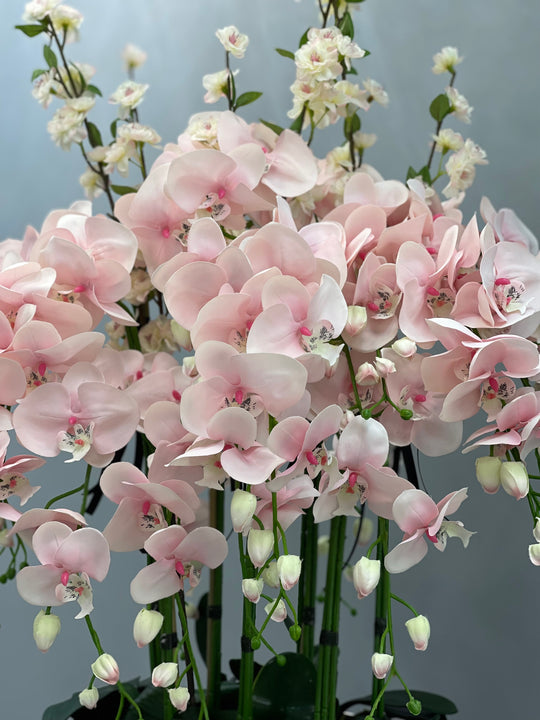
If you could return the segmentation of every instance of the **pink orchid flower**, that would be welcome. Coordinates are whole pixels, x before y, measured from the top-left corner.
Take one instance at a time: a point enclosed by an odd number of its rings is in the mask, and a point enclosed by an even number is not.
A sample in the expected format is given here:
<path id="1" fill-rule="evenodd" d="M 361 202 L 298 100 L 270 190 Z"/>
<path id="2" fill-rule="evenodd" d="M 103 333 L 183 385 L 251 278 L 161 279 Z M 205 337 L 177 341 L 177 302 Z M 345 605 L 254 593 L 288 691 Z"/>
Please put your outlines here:
<path id="1" fill-rule="evenodd" d="M 426 538 L 432 542 L 438 550 L 443 551 L 446 546 L 447 537 L 459 537 L 466 548 L 472 533 L 463 527 L 462 523 L 445 520 L 445 516 L 453 514 L 467 497 L 467 487 L 447 495 L 437 504 L 424 492 L 418 489 L 412 489 L 402 492 L 393 503 L 392 510 L 393 518 L 405 535 L 403 541 L 387 554 L 385 560 L 385 568 L 392 573 L 403 572 L 421 561 L 428 549 Z"/>
<path id="2" fill-rule="evenodd" d="M 10 441 L 8 433 L 4 431 L 0 433 L 0 502 L 6 500 L 13 495 L 17 495 L 20 499 L 20 504 L 23 505 L 40 489 L 40 486 L 31 487 L 24 473 L 41 467 L 45 464 L 45 460 L 36 456 L 28 455 L 23 455 L 13 456 L 6 461 L 6 455 L 8 446 Z"/>
<path id="3" fill-rule="evenodd" d="M 33 605 L 58 606 L 70 601 L 77 601 L 81 609 L 75 619 L 83 618 L 93 610 L 93 596 L 89 577 L 101 581 L 106 577 L 110 562 L 110 555 L 108 543 L 101 533 L 93 528 L 83 528 L 74 531 L 61 522 L 49 521 L 40 526 L 34 534 L 32 541 L 33 549 L 42 566 L 26 566 L 16 575 L 17 589 L 23 599 Z"/>

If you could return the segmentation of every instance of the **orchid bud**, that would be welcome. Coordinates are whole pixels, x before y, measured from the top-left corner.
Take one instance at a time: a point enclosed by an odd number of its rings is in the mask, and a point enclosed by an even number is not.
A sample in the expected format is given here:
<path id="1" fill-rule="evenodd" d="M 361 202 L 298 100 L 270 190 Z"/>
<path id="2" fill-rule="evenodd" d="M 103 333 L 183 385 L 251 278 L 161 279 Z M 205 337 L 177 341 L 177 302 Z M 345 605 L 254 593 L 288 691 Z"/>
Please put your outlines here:
<path id="1" fill-rule="evenodd" d="M 276 606 L 274 611 L 272 612 L 272 609 L 275 605 L 275 601 L 268 603 L 264 608 L 267 615 L 271 613 L 271 620 L 278 622 L 283 622 L 287 616 L 287 609 L 284 602 L 281 598 Z"/>
<path id="2" fill-rule="evenodd" d="M 233 492 L 230 508 L 231 517 L 234 531 L 238 533 L 243 533 L 249 529 L 257 503 L 257 499 L 255 495 L 249 492 L 237 489 Z"/>
<path id="3" fill-rule="evenodd" d="M 119 668 L 115 659 L 109 653 L 102 653 L 91 666 L 92 671 L 95 676 L 96 677 L 106 683 L 113 685 L 117 683 L 119 679 Z"/>
<path id="4" fill-rule="evenodd" d="M 529 545 L 529 558 L 532 564 L 536 566 L 540 566 L 540 543 L 538 543 Z"/>
<path id="5" fill-rule="evenodd" d="M 365 307 L 355 306 L 349 306 L 348 309 L 347 321 L 344 330 L 347 333 L 351 336 L 355 336 L 357 334 L 366 326 L 367 320 L 367 311 Z"/>
<path id="6" fill-rule="evenodd" d="M 375 367 L 378 373 L 381 377 L 385 378 L 389 375 L 396 372 L 396 367 L 394 362 L 389 359 L 385 358 L 381 358 L 377 357 L 374 362 Z"/>
<path id="7" fill-rule="evenodd" d="M 79 701 L 82 706 L 90 710 L 96 708 L 99 698 L 99 692 L 95 687 L 85 689 L 79 693 Z"/>
<path id="8" fill-rule="evenodd" d="M 242 580 L 242 591 L 244 596 L 251 602 L 255 604 L 260 600 L 261 593 L 264 586 L 264 582 L 262 578 L 260 579 L 250 578 Z"/>
<path id="9" fill-rule="evenodd" d="M 405 625 L 417 651 L 425 651 L 427 648 L 430 635 L 430 625 L 428 620 L 424 615 L 419 615 L 406 621 Z"/>
<path id="10" fill-rule="evenodd" d="M 273 532 L 270 530 L 255 529 L 251 528 L 248 535 L 247 548 L 248 554 L 254 566 L 258 568 L 262 567 L 273 549 L 274 539 Z"/>
<path id="11" fill-rule="evenodd" d="M 185 607 L 186 617 L 189 619 L 198 620 L 200 614 L 198 608 L 195 604 L 190 602 L 186 602 Z"/>
<path id="12" fill-rule="evenodd" d="M 61 629 L 61 623 L 59 617 L 53 614 L 47 614 L 42 609 L 34 619 L 33 628 L 33 635 L 36 645 L 40 651 L 44 653 L 48 651 L 53 644 Z"/>
<path id="13" fill-rule="evenodd" d="M 178 665 L 174 662 L 163 662 L 155 667 L 152 672 L 152 676 L 151 680 L 154 687 L 167 687 L 175 683 L 178 676 Z"/>
<path id="14" fill-rule="evenodd" d="M 265 584 L 273 588 L 280 588 L 280 583 L 279 574 L 276 561 L 272 560 L 267 567 L 263 570 L 262 574 L 262 578 Z"/>
<path id="15" fill-rule="evenodd" d="M 323 556 L 328 555 L 329 549 L 329 535 L 322 535 L 318 537 L 317 544 L 317 549 L 318 555 Z"/>
<path id="16" fill-rule="evenodd" d="M 369 544 L 373 534 L 374 527 L 374 523 L 372 519 L 368 517 L 364 516 L 362 519 L 358 518 L 355 519 L 353 525 L 353 535 L 357 536 L 359 526 L 361 522 L 360 533 L 358 539 L 358 545 L 365 545 Z"/>
<path id="17" fill-rule="evenodd" d="M 168 690 L 169 698 L 171 703 L 178 711 L 183 712 L 186 710 L 190 697 L 189 691 L 184 687 L 179 687 L 177 688 L 172 688 Z"/>
<path id="18" fill-rule="evenodd" d="M 380 379 L 379 375 L 372 364 L 368 362 L 363 362 L 359 367 L 355 377 L 356 382 L 360 385 L 364 385 L 369 386 L 376 385 Z"/>
<path id="19" fill-rule="evenodd" d="M 394 342 L 391 347 L 392 350 L 401 357 L 405 358 L 409 358 L 413 356 L 417 351 L 417 347 L 414 341 L 407 337 L 403 337 Z"/>
<path id="20" fill-rule="evenodd" d="M 371 663 L 374 676 L 378 679 L 384 679 L 388 673 L 393 663 L 393 656 L 388 654 L 375 652 L 372 656 Z"/>
<path id="21" fill-rule="evenodd" d="M 277 568 L 279 575 L 281 585 L 285 591 L 289 591 L 298 581 L 300 576 L 302 560 L 298 555 L 281 555 L 277 561 Z"/>
<path id="22" fill-rule="evenodd" d="M 195 363 L 195 359 L 194 356 L 184 357 L 182 364 L 182 370 L 185 375 L 189 377 L 195 377 L 198 373 Z"/>
<path id="23" fill-rule="evenodd" d="M 497 492 L 500 486 L 501 482 L 500 470 L 502 465 L 501 460 L 497 457 L 486 456 L 476 459 L 475 465 L 476 469 L 476 476 L 478 481 L 486 493 L 493 494 Z"/>
<path id="24" fill-rule="evenodd" d="M 192 346 L 190 332 L 179 324 L 173 319 L 170 326 L 171 333 L 174 340 L 178 345 L 187 351 L 191 351 L 193 348 Z"/>
<path id="25" fill-rule="evenodd" d="M 535 539 L 539 544 L 540 542 L 540 519 L 538 516 L 536 519 L 535 529 L 534 527 L 533 534 Z"/>
<path id="26" fill-rule="evenodd" d="M 529 476 L 525 464 L 522 462 L 512 461 L 503 463 L 500 471 L 501 483 L 504 490 L 517 499 L 522 499 L 527 495 L 529 488 Z"/>
<path id="27" fill-rule="evenodd" d="M 359 600 L 370 594 L 376 587 L 380 578 L 380 560 L 372 560 L 366 557 L 362 557 L 355 565 L 353 569 L 353 581 Z"/>
<path id="28" fill-rule="evenodd" d="M 160 612 L 143 608 L 138 614 L 135 619 L 133 627 L 133 637 L 139 648 L 146 646 L 157 636 L 162 626 L 164 618 Z"/>

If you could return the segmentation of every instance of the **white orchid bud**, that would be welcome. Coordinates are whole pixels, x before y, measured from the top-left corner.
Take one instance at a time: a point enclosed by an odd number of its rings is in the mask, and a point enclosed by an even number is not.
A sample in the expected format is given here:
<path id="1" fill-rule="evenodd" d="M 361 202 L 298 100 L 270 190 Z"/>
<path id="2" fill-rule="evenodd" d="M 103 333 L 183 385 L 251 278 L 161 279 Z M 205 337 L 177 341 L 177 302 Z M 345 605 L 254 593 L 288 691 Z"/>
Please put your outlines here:
<path id="1" fill-rule="evenodd" d="M 262 578 L 265 584 L 273 588 L 280 588 L 280 583 L 279 574 L 276 561 L 272 560 L 267 567 L 263 570 L 262 574 Z"/>
<path id="2" fill-rule="evenodd" d="M 175 683 L 178 676 L 178 664 L 174 662 L 162 662 L 153 669 L 151 681 L 154 687 L 168 687 L 174 683 Z"/>
<path id="3" fill-rule="evenodd" d="M 257 499 L 255 495 L 249 492 L 238 489 L 233 492 L 230 508 L 230 513 L 234 531 L 238 533 L 245 533 L 250 527 L 257 503 Z"/>
<path id="4" fill-rule="evenodd" d="M 362 546 L 370 544 L 374 529 L 374 523 L 372 519 L 364 515 L 363 519 L 356 518 L 353 523 L 353 536 L 357 537 L 356 536 L 361 521 L 361 525 L 360 534 L 358 538 L 358 544 Z"/>
<path id="5" fill-rule="evenodd" d="M 264 608 L 267 615 L 273 612 L 270 619 L 276 622 L 283 622 L 287 616 L 287 609 L 285 603 L 281 598 L 278 603 L 274 611 L 272 612 L 275 602 L 276 601 L 270 602 Z"/>
<path id="6" fill-rule="evenodd" d="M 197 605 L 191 602 L 186 602 L 185 605 L 186 618 L 191 619 L 197 620 L 199 617 L 199 611 Z"/>
<path id="7" fill-rule="evenodd" d="M 372 560 L 366 557 L 362 557 L 355 565 L 353 569 L 353 581 L 359 600 L 370 594 L 376 587 L 380 578 L 380 560 Z"/>
<path id="8" fill-rule="evenodd" d="M 96 677 L 106 683 L 112 685 L 117 683 L 119 679 L 119 668 L 115 659 L 109 653 L 104 653 L 97 658 L 97 659 L 91 666 L 92 671 L 95 676 Z"/>
<path id="9" fill-rule="evenodd" d="M 478 481 L 486 493 L 493 494 L 497 492 L 501 483 L 501 479 L 500 472 L 502 463 L 500 458 L 496 457 L 487 456 L 476 459 L 475 465 L 476 469 L 476 476 Z"/>
<path id="10" fill-rule="evenodd" d="M 535 529 L 534 527 L 533 534 L 535 539 L 539 544 L 540 542 L 540 519 L 538 516 L 536 519 Z"/>
<path id="11" fill-rule="evenodd" d="M 172 688 L 168 690 L 169 699 L 171 703 L 178 711 L 183 712 L 186 710 L 190 697 L 189 691 L 184 687 L 179 687 L 177 688 Z"/>
<path id="12" fill-rule="evenodd" d="M 194 356 L 184 357 L 182 364 L 182 370 L 185 375 L 189 377 L 195 377 L 198 373 L 195 363 L 195 359 Z"/>
<path id="13" fill-rule="evenodd" d="M 323 556 L 328 555 L 329 549 L 329 535 L 322 535 L 318 537 L 317 544 L 317 549 L 318 555 Z"/>
<path id="14" fill-rule="evenodd" d="M 405 625 L 417 651 L 425 651 L 427 648 L 430 635 L 430 625 L 428 620 L 424 615 L 419 615 L 406 621 Z"/>
<path id="15" fill-rule="evenodd" d="M 133 627 L 133 637 L 139 648 L 146 646 L 155 638 L 161 629 L 164 618 L 160 612 L 143 608 L 138 614 L 135 619 Z"/>
<path id="16" fill-rule="evenodd" d="M 366 326 L 367 320 L 367 311 L 365 307 L 355 306 L 349 306 L 348 309 L 347 321 L 345 326 L 344 331 L 351 336 L 355 336 L 357 334 Z"/>
<path id="17" fill-rule="evenodd" d="M 540 543 L 538 543 L 529 545 L 529 558 L 532 564 L 536 566 L 540 566 Z"/>
<path id="18" fill-rule="evenodd" d="M 79 693 L 79 701 L 82 706 L 88 709 L 94 709 L 97 705 L 99 698 L 99 693 L 96 688 L 92 687 L 93 688 L 87 688 Z"/>
<path id="19" fill-rule="evenodd" d="M 373 653 L 371 661 L 372 669 L 374 676 L 378 679 L 384 679 L 387 675 L 393 663 L 393 656 L 388 654 L 382 653 Z"/>
<path id="20" fill-rule="evenodd" d="M 41 652 L 47 652 L 53 644 L 61 629 L 61 623 L 59 617 L 53 614 L 47 614 L 42 609 L 34 619 L 33 628 L 33 635 L 36 645 Z"/>
<path id="21" fill-rule="evenodd" d="M 417 349 L 416 343 L 407 337 L 404 337 L 399 339 L 392 344 L 391 348 L 395 353 L 404 358 L 410 358 L 416 353 Z"/>
<path id="22" fill-rule="evenodd" d="M 289 591 L 297 583 L 300 576 L 302 560 L 298 555 L 281 555 L 277 561 L 277 568 L 281 584 L 285 591 Z"/>
<path id="23" fill-rule="evenodd" d="M 263 579 L 248 578 L 242 581 L 242 591 L 244 596 L 251 602 L 255 604 L 259 602 L 260 598 L 264 585 Z"/>
<path id="24" fill-rule="evenodd" d="M 360 385 L 369 386 L 376 385 L 380 380 L 379 375 L 375 368 L 372 364 L 368 362 L 363 362 L 359 367 L 355 377 L 356 382 Z"/>
<path id="25" fill-rule="evenodd" d="M 511 461 L 502 464 L 500 472 L 501 483 L 504 490 L 518 500 L 523 498 L 527 495 L 529 488 L 529 477 L 526 467 L 523 462 Z"/>
<path id="26" fill-rule="evenodd" d="M 385 378 L 389 375 L 396 372 L 396 367 L 394 362 L 389 359 L 385 358 L 381 358 L 377 357 L 374 362 L 375 367 L 377 371 L 380 376 Z"/>
<path id="27" fill-rule="evenodd" d="M 274 539 L 273 532 L 270 530 L 255 529 L 251 528 L 248 535 L 247 548 L 248 554 L 254 566 L 258 568 L 262 567 L 273 549 Z"/>

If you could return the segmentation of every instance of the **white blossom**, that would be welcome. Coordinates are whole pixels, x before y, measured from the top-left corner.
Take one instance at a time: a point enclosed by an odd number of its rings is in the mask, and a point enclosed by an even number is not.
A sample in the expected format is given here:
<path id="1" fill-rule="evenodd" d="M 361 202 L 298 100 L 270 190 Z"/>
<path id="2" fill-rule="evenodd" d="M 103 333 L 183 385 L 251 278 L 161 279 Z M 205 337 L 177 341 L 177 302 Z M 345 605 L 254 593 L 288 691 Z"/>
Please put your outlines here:
<path id="1" fill-rule="evenodd" d="M 363 81 L 363 85 L 365 89 L 369 95 L 368 102 L 374 101 L 383 106 L 387 106 L 389 102 L 389 98 L 388 95 L 380 83 L 370 78 Z"/>
<path id="2" fill-rule="evenodd" d="M 239 59 L 243 58 L 246 50 L 249 43 L 249 39 L 247 35 L 241 33 L 233 24 L 217 30 L 215 34 L 226 51 L 231 53 L 235 57 Z"/>
<path id="3" fill-rule="evenodd" d="M 147 53 L 135 45 L 130 43 L 127 43 L 122 52 L 122 58 L 124 62 L 124 67 L 128 72 L 141 66 L 147 61 Z"/>
<path id="4" fill-rule="evenodd" d="M 148 84 L 137 83 L 131 80 L 127 80 L 119 85 L 109 99 L 110 104 L 119 104 L 119 117 L 123 119 L 127 118 L 131 110 L 137 107 L 142 101 L 149 86 Z"/>
<path id="5" fill-rule="evenodd" d="M 226 95 L 230 73 L 227 69 L 214 73 L 204 75 L 202 80 L 203 86 L 207 91 L 204 97 L 204 102 L 211 104 L 217 102 L 222 97 Z M 232 73 L 234 77 L 238 73 L 238 69 Z"/>
<path id="6" fill-rule="evenodd" d="M 474 108 L 469 104 L 466 98 L 453 87 L 448 87 L 446 90 L 446 94 L 451 105 L 451 112 L 460 120 L 468 124 L 471 122 L 470 117 Z"/>
<path id="7" fill-rule="evenodd" d="M 443 129 L 436 135 L 432 136 L 436 144 L 434 149 L 438 152 L 445 153 L 449 151 L 457 152 L 463 147 L 464 141 L 461 134 L 448 128 L 449 129 Z"/>
<path id="8" fill-rule="evenodd" d="M 456 65 L 462 62 L 463 58 L 459 56 L 457 48 L 448 46 L 442 48 L 440 52 L 436 53 L 433 57 L 434 64 L 432 70 L 436 74 L 441 74 L 448 71 L 454 74 Z"/>

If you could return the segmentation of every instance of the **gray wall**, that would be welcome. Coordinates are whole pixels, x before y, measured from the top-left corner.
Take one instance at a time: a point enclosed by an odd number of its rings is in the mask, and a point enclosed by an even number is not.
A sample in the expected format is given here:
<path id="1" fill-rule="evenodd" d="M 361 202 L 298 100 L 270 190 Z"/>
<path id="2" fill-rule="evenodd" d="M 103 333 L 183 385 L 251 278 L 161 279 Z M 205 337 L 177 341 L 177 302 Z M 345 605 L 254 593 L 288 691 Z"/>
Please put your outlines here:
<path id="1" fill-rule="evenodd" d="M 426 111 L 430 101 L 442 88 L 442 79 L 431 74 L 431 56 L 444 45 L 456 45 L 467 60 L 460 66 L 456 85 L 475 107 L 472 126 L 451 126 L 470 135 L 486 150 L 491 164 L 478 170 L 478 178 L 465 207 L 468 216 L 485 193 L 496 207 L 513 207 L 534 232 L 540 233 L 538 207 L 538 56 L 537 31 L 540 21 L 540 4 L 533 0 L 512 4 L 499 1 L 368 0 L 355 17 L 358 43 L 373 53 L 356 67 L 384 84 L 392 98 L 388 109 L 372 108 L 363 127 L 381 138 L 367 159 L 387 177 L 403 178 L 409 164 L 419 166 L 426 157 L 433 124 Z M 455 540 L 442 555 L 432 550 L 420 566 L 395 579 L 395 590 L 431 619 L 432 639 L 427 653 L 415 653 L 404 630 L 398 630 L 399 666 L 411 687 L 446 694 L 458 704 L 460 720 L 536 717 L 537 636 L 533 619 L 538 602 L 538 570 L 527 561 L 527 545 L 532 542 L 529 508 L 503 494 L 487 498 L 474 480 L 473 457 L 456 454 L 440 461 L 423 458 L 420 466 L 427 486 L 437 501 L 450 490 L 470 486 L 470 498 L 458 515 L 467 528 L 478 531 L 465 552 Z M 166 142 L 175 138 L 193 112 L 208 109 L 202 102 L 201 75 L 222 68 L 223 56 L 213 31 L 231 22 L 252 37 L 246 60 L 240 62 L 239 87 L 243 90 L 264 89 L 264 98 L 245 112 L 247 120 L 263 117 L 280 123 L 290 104 L 288 87 L 293 80 L 293 64 L 272 51 L 276 45 L 294 50 L 300 35 L 314 20 L 313 1 L 207 0 L 203 3 L 184 0 L 88 0 L 78 4 L 85 17 L 81 43 L 70 48 L 70 56 L 97 66 L 95 82 L 107 97 L 123 78 L 119 53 L 128 40 L 148 50 L 149 60 L 137 77 L 152 86 L 141 109 L 141 120 L 156 127 Z M 4 61 L 0 65 L 3 113 L 0 237 L 21 237 L 27 223 L 39 226 L 50 208 L 64 207 L 82 195 L 76 180 L 83 167 L 76 151 L 64 153 L 50 142 L 45 127 L 52 112 L 40 109 L 30 95 L 31 70 L 42 65 L 41 43 L 10 29 L 20 21 L 23 2 L 5 3 L 0 39 Z M 94 654 L 84 624 L 73 620 L 72 607 L 60 608 L 63 630 L 51 652 L 42 657 L 33 644 L 31 622 L 38 609 L 21 602 L 12 583 L 1 589 L 2 715 L 15 720 L 37 720 L 45 707 L 86 686 Z M 96 582 L 94 622 L 108 650 L 118 658 L 124 680 L 145 671 L 146 652 L 131 644 L 131 622 L 138 608 L 129 599 L 128 584 L 140 565 L 140 556 L 115 555 L 111 572 L 102 588 Z M 340 698 L 355 697 L 368 691 L 372 602 L 365 600 L 356 619 L 343 616 L 343 637 L 355 636 L 341 654 Z M 42 493 L 45 499 L 79 481 L 83 469 L 52 462 Z M 341 139 L 329 130 L 321 132 L 315 148 L 322 155 Z M 226 636 L 229 657 L 237 653 L 239 629 L 232 622 Z M 103 102 L 96 115 L 103 126 L 112 119 L 112 108 Z M 111 512 L 103 507 L 95 523 L 102 529 Z M 239 612 L 238 594 L 227 599 L 229 612 Z M 351 587 L 345 588 L 347 599 L 356 604 Z M 408 618 L 396 610 L 396 625 Z M 282 627 L 275 637 L 287 642 Z"/>

